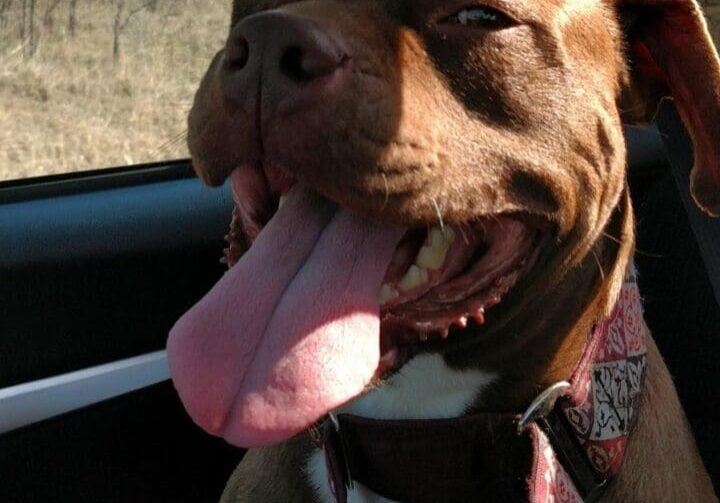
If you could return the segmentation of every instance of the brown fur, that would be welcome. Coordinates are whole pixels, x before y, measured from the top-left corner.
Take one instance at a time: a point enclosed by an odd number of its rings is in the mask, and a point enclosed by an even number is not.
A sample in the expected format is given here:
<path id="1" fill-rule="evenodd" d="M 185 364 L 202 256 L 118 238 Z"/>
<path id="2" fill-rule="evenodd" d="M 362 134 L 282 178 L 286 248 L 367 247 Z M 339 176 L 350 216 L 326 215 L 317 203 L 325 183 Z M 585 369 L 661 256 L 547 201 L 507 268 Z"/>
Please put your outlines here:
<path id="1" fill-rule="evenodd" d="M 276 446 L 249 451 L 228 482 L 220 502 L 227 503 L 256 503 L 260 502 L 275 503 L 308 502 L 313 501 L 313 494 L 305 476 L 303 469 L 312 446 L 307 436 L 303 435 Z"/>
<path id="2" fill-rule="evenodd" d="M 235 169 L 260 163 L 285 170 L 329 198 L 370 217 L 410 225 L 468 221 L 478 217 L 506 213 L 546 224 L 553 236 L 532 272 L 489 312 L 486 324 L 427 350 L 442 352 L 449 366 L 489 370 L 498 373 L 502 383 L 486 393 L 474 409 L 522 411 L 539 390 L 570 375 L 591 326 L 610 312 L 631 261 L 634 246 L 632 209 L 627 190 L 622 120 L 648 120 L 662 95 L 672 94 L 696 144 L 693 197 L 709 213 L 720 214 L 720 65 L 695 0 L 576 0 L 488 1 L 519 22 L 511 30 L 476 32 L 473 37 L 438 31 L 434 23 L 467 4 L 435 0 L 313 0 L 294 2 L 275 0 L 235 0 L 232 27 L 254 14 L 273 8 L 311 21 L 342 38 L 353 56 L 352 77 L 345 81 L 343 92 L 326 96 L 321 105 L 284 114 L 272 82 L 263 84 L 263 101 L 257 104 L 249 91 L 234 90 L 243 99 L 228 99 L 222 50 L 211 64 L 191 112 L 189 142 L 196 168 L 206 183 L 219 184 Z M 648 383 L 636 430 L 632 435 L 625 464 L 607 496 L 606 501 L 714 501 L 712 487 L 702 465 L 664 363 L 651 342 Z M 302 470 L 310 446 L 300 438 L 280 446 L 250 452 L 229 483 L 222 501 L 311 501 Z"/>

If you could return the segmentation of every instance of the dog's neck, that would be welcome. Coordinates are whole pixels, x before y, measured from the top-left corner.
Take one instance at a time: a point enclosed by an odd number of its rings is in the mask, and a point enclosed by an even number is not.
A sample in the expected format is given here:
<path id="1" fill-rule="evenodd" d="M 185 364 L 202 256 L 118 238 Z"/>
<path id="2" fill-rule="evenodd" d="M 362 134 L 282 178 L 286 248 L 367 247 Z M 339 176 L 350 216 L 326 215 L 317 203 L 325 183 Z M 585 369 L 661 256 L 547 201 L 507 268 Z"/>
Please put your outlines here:
<path id="1" fill-rule="evenodd" d="M 546 292 L 555 302 L 530 303 L 524 311 L 494 336 L 480 343 L 444 355 L 433 353 L 418 355 L 383 386 L 355 400 L 338 411 L 376 419 L 427 419 L 459 416 L 477 411 L 522 412 L 539 391 L 556 382 L 568 379 L 581 356 L 593 326 L 607 316 L 614 307 L 630 264 L 633 248 L 633 218 L 629 197 L 626 193 L 603 233 L 603 237 L 596 242 L 585 260 L 567 272 L 567 277 Z M 308 468 L 310 478 L 324 501 L 333 501 L 327 486 L 324 459 L 321 452 L 316 452 L 311 458 Z M 348 501 L 369 502 L 386 502 L 358 484 L 350 493 Z M 575 285 L 572 289 L 564 288 L 567 284 Z M 498 349 L 496 354 L 488 346 Z"/>
<path id="2" fill-rule="evenodd" d="M 612 311 L 631 263 L 634 249 L 634 221 L 630 199 L 626 189 L 617 208 L 598 238 L 578 265 L 567 269 L 562 279 L 549 288 L 541 284 L 524 294 L 539 301 L 523 302 L 507 323 L 479 342 L 447 353 L 443 358 L 450 368 L 458 370 L 480 369 L 497 377 L 496 385 L 489 387 L 474 403 L 469 412 L 486 410 L 514 412 L 522 411 L 539 392 L 556 382 L 567 379 L 580 357 L 593 326 L 604 319 Z"/>

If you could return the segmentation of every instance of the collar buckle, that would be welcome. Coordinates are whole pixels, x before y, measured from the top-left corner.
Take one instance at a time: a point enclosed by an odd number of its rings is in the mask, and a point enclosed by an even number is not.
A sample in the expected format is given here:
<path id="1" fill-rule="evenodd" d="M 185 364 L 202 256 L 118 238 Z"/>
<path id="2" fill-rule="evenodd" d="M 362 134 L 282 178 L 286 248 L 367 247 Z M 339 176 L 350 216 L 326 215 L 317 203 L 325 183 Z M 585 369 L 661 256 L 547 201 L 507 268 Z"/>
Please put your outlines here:
<path id="1" fill-rule="evenodd" d="M 535 398 L 530 405 L 518 420 L 517 429 L 518 436 L 522 434 L 529 424 L 538 420 L 544 418 L 550 414 L 554 408 L 557 400 L 567 392 L 571 386 L 569 382 L 565 381 L 561 381 L 552 385 L 546 389 Z"/>
<path id="2" fill-rule="evenodd" d="M 607 480 L 599 477 L 587 458 L 584 450 L 573 433 L 563 413 L 557 406 L 557 401 L 567 393 L 572 385 L 566 381 L 561 381 L 552 385 L 535 398 L 518 422 L 517 429 L 518 435 L 522 434 L 533 422 L 546 433 L 559 461 L 573 481 L 585 503 L 592 503 L 598 500 L 604 491 Z"/>
<path id="3" fill-rule="evenodd" d="M 354 488 L 352 473 L 351 474 L 348 453 L 348 447 L 342 434 L 339 420 L 336 415 L 329 412 L 322 426 L 322 446 L 324 453 L 329 485 L 331 492 L 338 503 L 347 503 L 348 490 Z"/>

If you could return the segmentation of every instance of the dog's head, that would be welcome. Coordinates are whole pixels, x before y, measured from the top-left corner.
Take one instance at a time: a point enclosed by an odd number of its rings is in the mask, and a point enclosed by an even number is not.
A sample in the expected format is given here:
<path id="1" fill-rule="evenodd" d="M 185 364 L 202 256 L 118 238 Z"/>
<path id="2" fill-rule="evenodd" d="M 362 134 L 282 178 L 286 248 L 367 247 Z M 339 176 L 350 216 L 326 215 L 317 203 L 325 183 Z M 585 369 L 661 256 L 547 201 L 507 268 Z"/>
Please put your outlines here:
<path id="1" fill-rule="evenodd" d="M 535 304 L 569 272 L 588 259 L 625 192 L 625 151 L 621 120 L 647 120 L 661 97 L 672 93 L 696 145 L 693 194 L 705 211 L 720 214 L 720 67 L 698 7 L 694 0 L 235 0 L 227 45 L 214 59 L 200 87 L 190 117 L 189 143 L 197 173 L 212 186 L 231 179 L 236 205 L 229 258 L 232 268 L 211 292 L 175 325 L 169 341 L 170 368 L 181 397 L 198 424 L 242 446 L 262 445 L 288 437 L 355 396 L 418 351 L 444 351 L 458 341 L 481 341 Z M 253 245 L 242 255 L 240 242 Z"/>

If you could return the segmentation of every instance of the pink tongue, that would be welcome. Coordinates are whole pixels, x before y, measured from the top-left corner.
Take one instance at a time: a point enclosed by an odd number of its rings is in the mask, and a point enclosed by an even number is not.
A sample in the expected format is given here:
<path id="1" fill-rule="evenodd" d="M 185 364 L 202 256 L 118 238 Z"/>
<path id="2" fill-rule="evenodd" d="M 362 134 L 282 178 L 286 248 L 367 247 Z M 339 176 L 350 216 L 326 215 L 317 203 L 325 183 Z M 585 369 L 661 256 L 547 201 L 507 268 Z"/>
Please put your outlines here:
<path id="1" fill-rule="evenodd" d="M 174 384 L 187 410 L 198 425 L 236 445 L 248 447 L 263 446 L 283 440 L 301 431 L 328 412 L 360 394 L 376 372 L 379 359 L 379 310 L 378 295 L 385 272 L 403 232 L 400 228 L 369 221 L 336 206 L 312 192 L 296 185 L 284 204 L 240 261 L 215 285 L 211 291 L 175 324 L 168 341 L 168 356 Z"/>

